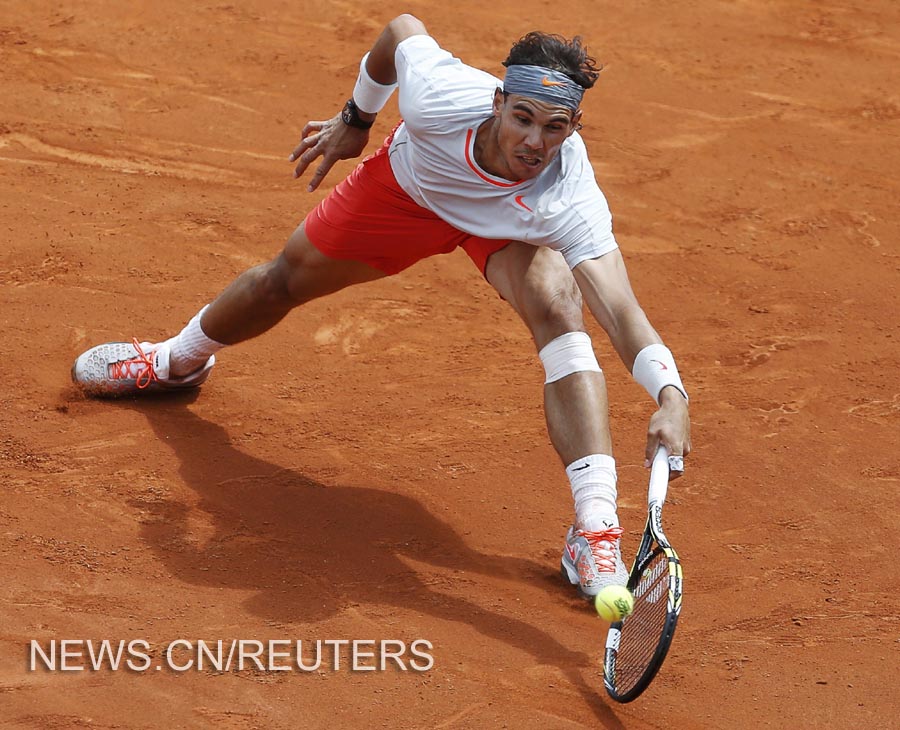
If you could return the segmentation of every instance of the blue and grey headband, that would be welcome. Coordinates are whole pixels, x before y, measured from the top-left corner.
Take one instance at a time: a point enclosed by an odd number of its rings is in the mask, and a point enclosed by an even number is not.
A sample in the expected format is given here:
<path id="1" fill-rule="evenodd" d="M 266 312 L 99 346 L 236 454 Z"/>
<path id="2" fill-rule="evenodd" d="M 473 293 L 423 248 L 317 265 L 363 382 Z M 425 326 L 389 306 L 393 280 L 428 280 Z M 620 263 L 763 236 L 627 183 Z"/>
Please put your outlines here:
<path id="1" fill-rule="evenodd" d="M 504 84 L 504 92 L 520 95 L 563 106 L 575 111 L 579 108 L 585 89 L 562 73 L 543 67 L 531 65 L 512 65 L 507 68 Z"/>

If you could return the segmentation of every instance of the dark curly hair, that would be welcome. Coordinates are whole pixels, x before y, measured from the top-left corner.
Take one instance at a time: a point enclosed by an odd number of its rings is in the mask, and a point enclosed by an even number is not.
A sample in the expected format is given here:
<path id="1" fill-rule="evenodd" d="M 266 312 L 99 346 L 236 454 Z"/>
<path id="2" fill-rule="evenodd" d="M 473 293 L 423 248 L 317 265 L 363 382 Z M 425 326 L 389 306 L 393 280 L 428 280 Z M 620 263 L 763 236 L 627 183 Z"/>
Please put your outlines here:
<path id="1" fill-rule="evenodd" d="M 582 43 L 581 37 L 577 36 L 570 40 L 556 34 L 551 34 L 533 30 L 521 38 L 513 45 L 503 66 L 507 67 L 515 65 L 533 65 L 551 69 L 564 74 L 585 89 L 592 88 L 599 76 L 602 65 L 598 66 L 596 60 L 589 55 L 587 49 Z"/>

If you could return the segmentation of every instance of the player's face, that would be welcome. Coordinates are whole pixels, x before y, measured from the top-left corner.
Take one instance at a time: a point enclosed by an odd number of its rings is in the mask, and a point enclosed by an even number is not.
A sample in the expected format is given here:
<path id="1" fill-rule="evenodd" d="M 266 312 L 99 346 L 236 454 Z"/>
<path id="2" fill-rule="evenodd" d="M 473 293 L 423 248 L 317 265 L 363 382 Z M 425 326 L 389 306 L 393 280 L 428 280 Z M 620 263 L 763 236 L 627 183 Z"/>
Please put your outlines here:
<path id="1" fill-rule="evenodd" d="M 494 99 L 494 115 L 498 123 L 496 138 L 501 166 L 505 165 L 508 178 L 514 180 L 532 179 L 541 173 L 557 154 L 565 140 L 576 130 L 582 115 L 581 110 L 574 112 L 563 106 L 511 93 L 505 97 L 499 90 Z"/>

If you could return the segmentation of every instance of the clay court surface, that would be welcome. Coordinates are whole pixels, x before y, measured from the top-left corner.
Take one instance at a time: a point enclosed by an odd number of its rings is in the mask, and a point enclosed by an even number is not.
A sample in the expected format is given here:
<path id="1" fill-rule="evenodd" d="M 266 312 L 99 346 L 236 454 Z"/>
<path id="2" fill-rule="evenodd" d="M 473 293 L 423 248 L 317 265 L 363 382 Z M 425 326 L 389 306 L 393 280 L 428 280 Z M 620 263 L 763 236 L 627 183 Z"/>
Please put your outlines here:
<path id="1" fill-rule="evenodd" d="M 900 582 L 896 560 L 900 416 L 897 236 L 900 14 L 894 2 L 637 2 L 511 3 L 257 2 L 59 3 L 1 0 L 0 5 L 0 480 L 0 726 L 12 728 L 850 728 L 891 726 L 900 712 Z M 273 255 L 308 210 L 354 163 L 339 164 L 319 193 L 307 194 L 286 159 L 307 120 L 332 116 L 351 91 L 359 59 L 389 19 L 403 10 L 418 14 L 441 43 L 467 62 L 498 74 L 510 42 L 534 27 L 583 37 L 607 69 L 586 99 L 584 132 L 638 296 L 678 358 L 691 396 L 695 448 L 686 476 L 671 487 L 666 529 L 685 562 L 685 607 L 670 658 L 645 696 L 627 707 L 607 701 L 598 667 L 606 624 L 559 582 L 558 559 L 571 508 L 569 486 L 546 436 L 540 395 L 543 375 L 527 332 L 461 252 L 427 261 L 393 279 L 358 287 L 299 310 L 268 336 L 226 351 L 199 397 L 101 402 L 82 399 L 69 385 L 69 366 L 79 351 L 105 340 L 168 337 L 240 271 Z M 171 641 L 394 639 L 431 641 L 434 666 L 427 672 L 377 671 L 157 671 L 154 667 Z M 633 555 L 644 512 L 643 432 L 652 407 L 594 325 L 594 341 L 610 382 L 626 554 Z M 29 641 L 146 639 L 153 651 L 154 671 L 28 671 Z M 375 125 L 373 147 L 396 121 L 394 101 Z"/>

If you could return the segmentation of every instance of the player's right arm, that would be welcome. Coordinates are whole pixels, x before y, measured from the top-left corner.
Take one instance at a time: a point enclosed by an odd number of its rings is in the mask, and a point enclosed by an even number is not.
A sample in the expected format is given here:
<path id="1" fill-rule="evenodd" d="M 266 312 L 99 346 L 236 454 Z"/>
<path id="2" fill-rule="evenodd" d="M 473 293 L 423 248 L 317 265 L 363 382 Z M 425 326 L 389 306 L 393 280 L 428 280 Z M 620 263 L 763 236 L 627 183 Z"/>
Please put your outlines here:
<path id="1" fill-rule="evenodd" d="M 630 372 L 635 372 L 635 364 L 641 352 L 652 345 L 663 346 L 663 341 L 651 324 L 632 290 L 621 252 L 617 248 L 607 254 L 581 262 L 572 271 L 591 312 L 606 332 L 621 359 Z M 664 385 L 654 396 L 660 408 L 651 417 L 647 433 L 646 453 L 647 467 L 652 460 L 659 444 L 663 444 L 671 455 L 686 455 L 691 451 L 690 426 L 687 398 L 680 383 L 680 377 L 676 377 L 670 384 Z M 678 373 L 673 359 L 668 365 L 655 360 L 664 370 Z"/>
<path id="2" fill-rule="evenodd" d="M 314 191 L 338 160 L 355 158 L 362 154 L 368 142 L 369 130 L 359 129 L 344 123 L 340 112 L 329 120 L 308 122 L 302 131 L 302 140 L 289 157 L 290 161 L 297 161 L 294 173 L 295 178 L 299 178 L 316 158 L 323 157 L 308 184 L 308 191 Z M 388 88 L 397 82 L 397 72 L 395 61 L 397 46 L 404 40 L 415 35 L 428 35 L 424 24 L 412 15 L 406 14 L 397 17 L 388 23 L 370 51 L 364 67 L 370 81 Z M 378 113 L 370 113 L 359 108 L 358 115 L 361 120 L 372 123 Z M 360 101 L 354 98 L 354 102 L 359 105 Z"/>

